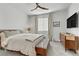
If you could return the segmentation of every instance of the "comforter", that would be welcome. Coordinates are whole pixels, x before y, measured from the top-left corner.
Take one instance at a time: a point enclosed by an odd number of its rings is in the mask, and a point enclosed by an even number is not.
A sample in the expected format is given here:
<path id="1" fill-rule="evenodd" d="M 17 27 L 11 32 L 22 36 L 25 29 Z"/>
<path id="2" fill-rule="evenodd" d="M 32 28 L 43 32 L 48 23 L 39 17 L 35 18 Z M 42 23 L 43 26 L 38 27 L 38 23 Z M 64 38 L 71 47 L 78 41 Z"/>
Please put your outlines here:
<path id="1" fill-rule="evenodd" d="M 39 34 L 28 34 L 22 33 L 24 34 L 19 34 L 11 36 L 7 38 L 4 38 L 6 39 L 2 42 L 1 46 L 2 44 L 2 48 L 3 47 L 6 49 L 10 50 L 19 51 L 24 54 L 27 55 L 32 55 L 30 56 L 35 55 L 36 55 L 35 48 L 36 45 L 40 42 L 42 42 L 40 41 L 45 39 L 44 36 L 45 35 Z"/>

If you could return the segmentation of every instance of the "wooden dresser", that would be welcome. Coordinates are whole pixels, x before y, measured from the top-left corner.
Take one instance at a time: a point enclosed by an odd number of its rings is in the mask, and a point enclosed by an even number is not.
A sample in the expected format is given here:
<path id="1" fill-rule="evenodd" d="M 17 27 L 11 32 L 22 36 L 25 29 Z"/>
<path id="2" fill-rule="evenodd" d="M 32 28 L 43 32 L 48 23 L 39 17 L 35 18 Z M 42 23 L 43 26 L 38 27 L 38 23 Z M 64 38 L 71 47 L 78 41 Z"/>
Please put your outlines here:
<path id="1" fill-rule="evenodd" d="M 60 42 L 64 45 L 65 45 L 65 41 L 66 35 L 64 33 L 60 33 Z"/>
<path id="2" fill-rule="evenodd" d="M 79 37 L 71 34 L 60 33 L 60 40 L 63 45 L 64 45 L 65 49 L 65 50 L 70 49 L 71 49 L 76 53 L 79 49 Z"/>

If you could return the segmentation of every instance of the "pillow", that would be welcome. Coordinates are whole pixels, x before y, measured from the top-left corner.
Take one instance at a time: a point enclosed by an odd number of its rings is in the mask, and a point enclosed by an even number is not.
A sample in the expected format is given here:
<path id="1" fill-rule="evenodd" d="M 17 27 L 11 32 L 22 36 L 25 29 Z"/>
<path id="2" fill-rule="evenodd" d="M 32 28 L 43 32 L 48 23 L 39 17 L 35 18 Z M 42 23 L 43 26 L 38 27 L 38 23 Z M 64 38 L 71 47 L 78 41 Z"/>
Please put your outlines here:
<path id="1" fill-rule="evenodd" d="M 5 35 L 5 37 L 8 37 L 13 35 L 18 34 L 21 32 L 19 31 L 4 31 Z"/>

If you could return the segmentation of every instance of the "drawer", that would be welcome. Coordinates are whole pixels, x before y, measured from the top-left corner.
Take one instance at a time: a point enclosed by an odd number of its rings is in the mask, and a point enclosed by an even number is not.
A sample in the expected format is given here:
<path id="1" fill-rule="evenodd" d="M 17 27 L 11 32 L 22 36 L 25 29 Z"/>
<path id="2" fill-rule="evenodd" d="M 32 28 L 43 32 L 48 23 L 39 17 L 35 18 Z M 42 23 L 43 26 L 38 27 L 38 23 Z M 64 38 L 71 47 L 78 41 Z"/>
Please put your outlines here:
<path id="1" fill-rule="evenodd" d="M 76 47 L 76 42 L 71 40 L 66 40 L 65 44 L 65 48 L 72 49 L 76 49 L 77 45 Z"/>
<path id="2" fill-rule="evenodd" d="M 66 36 L 66 40 L 73 40 L 74 42 L 75 38 L 74 36 L 73 36 Z"/>

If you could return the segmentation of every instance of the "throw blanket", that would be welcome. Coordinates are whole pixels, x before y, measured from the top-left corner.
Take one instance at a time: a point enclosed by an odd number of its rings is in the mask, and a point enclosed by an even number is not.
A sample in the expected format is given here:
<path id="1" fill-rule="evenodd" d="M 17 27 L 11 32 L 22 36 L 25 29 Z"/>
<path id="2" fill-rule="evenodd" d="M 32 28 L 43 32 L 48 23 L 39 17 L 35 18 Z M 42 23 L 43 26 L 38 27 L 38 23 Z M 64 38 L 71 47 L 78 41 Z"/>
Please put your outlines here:
<path id="1" fill-rule="evenodd" d="M 30 56 L 35 55 L 36 55 L 35 48 L 36 45 L 43 39 L 44 39 L 44 36 L 41 34 L 27 34 L 23 33 L 25 34 L 19 34 L 11 36 L 7 38 L 6 39 L 6 40 L 2 42 L 2 46 L 6 49 L 10 50 L 19 51 L 24 54 L 27 55 L 32 55 Z"/>

